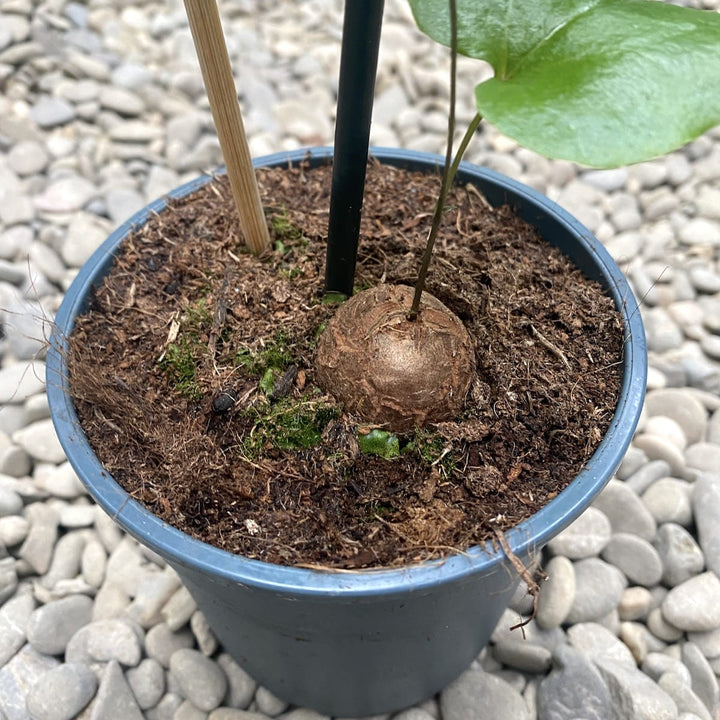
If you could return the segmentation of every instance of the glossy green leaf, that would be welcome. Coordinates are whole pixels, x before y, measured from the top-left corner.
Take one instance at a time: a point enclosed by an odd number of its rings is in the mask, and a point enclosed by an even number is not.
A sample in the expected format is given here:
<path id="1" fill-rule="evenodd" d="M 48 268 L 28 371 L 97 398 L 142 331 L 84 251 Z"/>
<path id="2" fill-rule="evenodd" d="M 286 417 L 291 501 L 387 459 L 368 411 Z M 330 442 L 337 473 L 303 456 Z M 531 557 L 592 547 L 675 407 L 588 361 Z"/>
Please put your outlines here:
<path id="1" fill-rule="evenodd" d="M 496 75 L 476 87 L 477 110 L 507 136 L 546 156 L 565 159 L 597 167 L 609 167 L 651 159 L 682 146 L 720 122 L 720 13 L 687 9 L 652 0 L 457 0 L 458 49 L 462 54 L 490 62 Z M 419 28 L 447 46 L 450 38 L 448 0 L 409 0 Z"/>

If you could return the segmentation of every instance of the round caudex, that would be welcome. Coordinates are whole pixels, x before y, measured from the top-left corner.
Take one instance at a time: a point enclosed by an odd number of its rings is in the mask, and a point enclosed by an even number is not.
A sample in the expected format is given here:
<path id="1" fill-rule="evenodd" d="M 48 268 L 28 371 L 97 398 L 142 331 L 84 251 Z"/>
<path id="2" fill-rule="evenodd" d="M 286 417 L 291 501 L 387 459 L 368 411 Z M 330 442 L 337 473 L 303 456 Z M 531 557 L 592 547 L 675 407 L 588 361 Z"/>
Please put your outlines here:
<path id="1" fill-rule="evenodd" d="M 365 422 L 377 424 L 398 433 L 427 424 L 450 420 L 461 410 L 475 370 L 474 350 L 470 336 L 459 318 L 433 295 L 423 292 L 417 318 L 408 320 L 414 290 L 407 286 L 382 284 L 356 294 L 341 305 L 320 337 L 316 355 L 316 369 L 319 384 L 345 406 L 345 411 Z"/>

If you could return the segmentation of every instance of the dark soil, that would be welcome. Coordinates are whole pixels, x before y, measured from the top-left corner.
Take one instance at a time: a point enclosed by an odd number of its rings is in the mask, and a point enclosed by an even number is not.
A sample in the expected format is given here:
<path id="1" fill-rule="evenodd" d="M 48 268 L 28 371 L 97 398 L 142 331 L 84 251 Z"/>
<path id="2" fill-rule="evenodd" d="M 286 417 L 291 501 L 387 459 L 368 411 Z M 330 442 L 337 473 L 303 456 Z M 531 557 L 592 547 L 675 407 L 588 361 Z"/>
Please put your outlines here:
<path id="1" fill-rule="evenodd" d="M 403 564 L 464 550 L 531 516 L 564 488 L 593 453 L 611 421 L 619 393 L 623 327 L 610 299 L 507 208 L 491 209 L 476 189 L 459 187 L 452 190 L 427 289 L 461 318 L 475 344 L 477 372 L 462 413 L 454 420 L 392 438 L 350 416 L 316 386 L 312 358 L 318 336 L 337 306 L 321 302 L 330 169 L 260 170 L 259 183 L 276 248 L 259 259 L 248 255 L 240 239 L 229 190 L 223 177 L 156 216 L 125 241 L 112 270 L 73 332 L 70 353 L 72 392 L 84 430 L 102 463 L 124 488 L 160 518 L 199 539 L 235 553 L 279 564 L 352 568 Z M 356 285 L 364 289 L 380 282 L 413 284 L 440 179 L 370 164 Z"/>

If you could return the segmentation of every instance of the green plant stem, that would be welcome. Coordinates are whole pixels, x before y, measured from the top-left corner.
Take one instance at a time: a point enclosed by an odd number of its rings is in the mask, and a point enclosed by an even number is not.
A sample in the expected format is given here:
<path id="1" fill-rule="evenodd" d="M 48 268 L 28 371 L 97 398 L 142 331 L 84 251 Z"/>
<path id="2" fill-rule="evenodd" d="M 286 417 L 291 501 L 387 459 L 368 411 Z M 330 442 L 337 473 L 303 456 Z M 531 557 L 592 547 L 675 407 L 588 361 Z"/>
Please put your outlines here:
<path id="1" fill-rule="evenodd" d="M 449 0 L 451 33 L 450 97 L 449 106 L 448 129 L 446 152 L 441 187 L 415 287 L 415 291 L 412 305 L 407 317 L 411 321 L 416 319 L 436 239 L 438 234 L 447 196 L 464 153 L 482 118 L 481 114 L 476 114 L 469 126 L 461 142 L 454 160 L 452 158 L 452 150 L 455 126 L 456 82 L 457 54 L 457 23 L 456 0 Z"/>

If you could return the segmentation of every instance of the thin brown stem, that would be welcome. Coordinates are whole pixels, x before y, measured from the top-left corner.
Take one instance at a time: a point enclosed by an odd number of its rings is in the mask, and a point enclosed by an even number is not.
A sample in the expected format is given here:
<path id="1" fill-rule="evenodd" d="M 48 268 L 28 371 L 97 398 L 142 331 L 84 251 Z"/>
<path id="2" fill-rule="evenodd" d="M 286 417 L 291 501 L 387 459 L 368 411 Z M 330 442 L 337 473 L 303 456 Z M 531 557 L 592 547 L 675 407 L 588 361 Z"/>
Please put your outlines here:
<path id="1" fill-rule="evenodd" d="M 417 316 L 435 243 L 440 227 L 448 193 L 453 181 L 463 155 L 482 118 L 479 114 L 474 117 L 463 138 L 453 161 L 452 152 L 455 127 L 456 83 L 457 55 L 457 23 L 456 0 L 449 0 L 451 35 L 450 101 L 449 105 L 448 128 L 446 152 L 441 187 L 416 283 L 412 306 L 407 316 L 409 320 L 414 320 Z"/>

